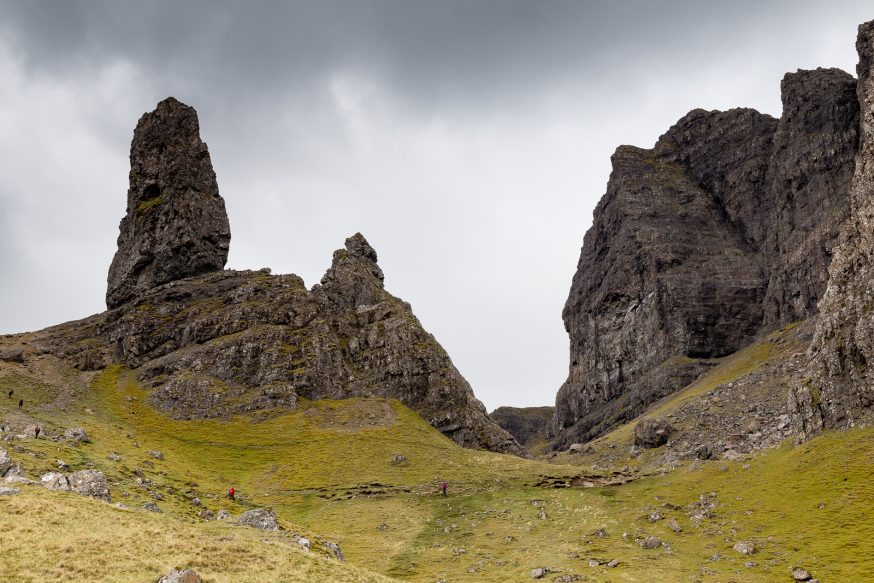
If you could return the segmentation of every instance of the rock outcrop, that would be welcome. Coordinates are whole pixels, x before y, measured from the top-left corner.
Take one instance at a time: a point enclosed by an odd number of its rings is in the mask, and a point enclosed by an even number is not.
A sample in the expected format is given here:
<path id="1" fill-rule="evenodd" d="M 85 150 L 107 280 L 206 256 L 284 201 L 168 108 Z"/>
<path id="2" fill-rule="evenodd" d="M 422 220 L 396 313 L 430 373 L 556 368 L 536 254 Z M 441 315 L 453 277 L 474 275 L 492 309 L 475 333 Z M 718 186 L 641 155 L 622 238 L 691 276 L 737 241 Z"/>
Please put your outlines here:
<path id="1" fill-rule="evenodd" d="M 874 303 L 872 299 L 872 283 L 874 279 L 874 21 L 860 25 L 856 46 L 859 55 L 857 99 L 861 105 L 861 146 L 856 158 L 850 198 L 851 214 L 829 270 L 828 286 L 819 306 L 820 312 L 810 354 L 809 376 L 789 394 L 789 407 L 797 437 L 801 440 L 811 437 L 823 429 L 849 425 L 872 414 L 874 402 L 874 375 L 868 365 L 874 358 Z"/>
<path id="2" fill-rule="evenodd" d="M 141 119 L 134 134 L 128 210 L 111 272 L 108 295 L 111 311 L 34 334 L 33 342 L 41 351 L 62 357 L 82 370 L 98 370 L 117 363 L 134 370 L 138 381 L 150 389 L 151 404 L 179 419 L 215 417 L 275 407 L 294 408 L 298 399 L 378 397 L 397 399 L 462 446 L 523 455 L 524 451 L 512 437 L 494 423 L 436 339 L 423 329 L 408 304 L 386 292 L 376 251 L 360 233 L 347 239 L 319 284 L 308 290 L 297 275 L 271 275 L 270 271 L 222 271 L 229 239 L 227 220 L 206 149 L 197 134 L 197 119 L 193 109 L 169 98 Z M 153 185 L 160 189 L 159 203 L 144 205 L 141 195 Z"/>
<path id="3" fill-rule="evenodd" d="M 554 407 L 549 406 L 541 407 L 525 407 L 521 408 L 505 406 L 496 409 L 489 414 L 490 418 L 502 428 L 508 432 L 523 446 L 528 447 L 547 441 L 550 424 L 554 415 Z"/>
<path id="4" fill-rule="evenodd" d="M 227 259 L 230 239 L 230 229 L 223 199 L 220 195 L 207 146 L 200 138 L 198 118 L 194 109 L 170 97 L 159 103 L 155 110 L 142 116 L 135 130 L 130 153 L 131 165 L 126 216 L 121 220 L 118 247 L 109 271 L 106 300 L 108 308 L 115 308 L 158 285 L 190 276 L 223 269 Z"/>
<path id="5" fill-rule="evenodd" d="M 635 418 L 652 402 L 688 384 L 713 364 L 711 359 L 732 353 L 764 331 L 812 315 L 825 286 L 832 248 L 848 212 L 849 187 L 858 140 L 858 108 L 853 77 L 834 68 L 787 74 L 781 85 L 784 110 L 780 121 L 747 108 L 714 113 L 696 109 L 681 119 L 649 150 L 622 145 L 612 157 L 613 169 L 606 193 L 595 209 L 593 225 L 586 236 L 563 316 L 570 339 L 570 373 L 557 395 L 554 428 L 556 449 L 597 436 L 614 425 Z"/>

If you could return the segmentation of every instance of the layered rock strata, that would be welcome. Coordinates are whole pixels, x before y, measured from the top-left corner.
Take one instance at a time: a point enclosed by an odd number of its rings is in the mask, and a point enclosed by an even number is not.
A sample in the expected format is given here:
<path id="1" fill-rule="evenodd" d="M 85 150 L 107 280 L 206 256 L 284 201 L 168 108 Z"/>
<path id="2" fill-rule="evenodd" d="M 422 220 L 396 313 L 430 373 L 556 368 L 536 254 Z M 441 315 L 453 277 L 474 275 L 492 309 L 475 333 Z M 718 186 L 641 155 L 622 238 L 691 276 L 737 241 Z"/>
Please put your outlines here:
<path id="1" fill-rule="evenodd" d="M 858 105 L 855 79 L 836 68 L 787 74 L 781 85 L 784 111 L 780 121 L 750 109 L 734 109 L 726 112 L 695 110 L 683 117 L 649 150 L 625 146 L 616 149 L 607 192 L 595 208 L 593 225 L 587 233 L 563 316 L 570 339 L 570 372 L 556 399 L 555 448 L 587 440 L 643 412 L 650 403 L 688 384 L 712 364 L 711 359 L 732 353 L 764 331 L 812 315 L 825 286 L 832 249 L 848 212 L 848 192 L 858 140 Z"/>
<path id="2" fill-rule="evenodd" d="M 198 118 L 194 109 L 171 97 L 160 102 L 155 110 L 142 116 L 135 129 L 130 152 L 131 164 L 126 214 L 119 226 L 118 248 L 109 270 L 106 300 L 108 308 L 115 308 L 133 299 L 139 294 L 158 285 L 186 277 L 223 269 L 227 259 L 230 239 L 230 229 L 224 202 L 219 192 L 207 145 L 200 139 Z"/>
<path id="3" fill-rule="evenodd" d="M 850 198 L 851 214 L 829 270 L 828 287 L 819 306 L 820 312 L 810 354 L 809 376 L 789 394 L 789 406 L 797 436 L 801 440 L 807 439 L 823 429 L 850 425 L 871 415 L 874 402 L 874 375 L 868 367 L 868 361 L 874 362 L 874 297 L 872 285 L 874 281 L 874 165 L 874 21 L 860 25 L 856 46 L 859 55 L 858 74 L 858 99 L 861 105 L 861 146 L 856 158 Z"/>

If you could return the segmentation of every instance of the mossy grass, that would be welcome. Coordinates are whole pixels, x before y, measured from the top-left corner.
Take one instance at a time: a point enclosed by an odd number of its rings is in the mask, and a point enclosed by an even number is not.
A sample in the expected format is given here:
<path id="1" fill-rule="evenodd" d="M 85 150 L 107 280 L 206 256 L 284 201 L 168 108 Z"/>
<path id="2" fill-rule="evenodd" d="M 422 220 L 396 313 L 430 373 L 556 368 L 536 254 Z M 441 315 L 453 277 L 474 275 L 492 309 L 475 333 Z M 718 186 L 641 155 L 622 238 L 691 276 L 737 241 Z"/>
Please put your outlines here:
<path id="1" fill-rule="evenodd" d="M 694 462 L 620 486 L 607 488 L 536 488 L 541 476 L 567 477 L 591 470 L 459 448 L 399 402 L 380 399 L 301 401 L 297 411 L 260 411 L 223 420 L 174 420 L 150 406 L 147 391 L 136 382 L 134 371 L 115 366 L 92 376 L 89 390 L 62 408 L 56 406 L 58 391 L 24 373 L 0 375 L 30 397 L 28 414 L 42 422 L 49 434 L 80 424 L 90 433 L 91 443 L 77 445 L 48 439 L 18 441 L 20 452 L 6 447 L 31 477 L 55 468 L 61 458 L 75 470 L 93 466 L 107 474 L 114 498 L 137 510 L 157 492 L 163 514 L 117 510 L 103 503 L 26 486 L 18 497 L 0 497 L 0 570 L 23 580 L 91 580 L 96 563 L 121 573 L 115 580 L 147 580 L 172 566 L 192 566 L 213 581 L 311 580 L 366 581 L 370 570 L 408 581 L 497 581 L 528 580 L 531 568 L 544 567 L 596 581 L 788 581 L 788 568 L 799 563 L 824 581 L 863 581 L 874 565 L 865 545 L 874 533 L 874 487 L 871 480 L 874 451 L 874 428 L 828 433 L 798 448 L 786 444 L 742 462 Z M 323 568 L 294 562 L 306 559 L 282 538 L 292 532 L 317 533 L 340 544 L 353 570 L 332 562 L 308 579 L 294 579 L 296 570 Z M 286 532 L 276 535 L 199 519 L 190 498 L 196 494 L 210 510 L 227 509 L 236 515 L 253 506 L 273 506 Z M 773 344 L 729 357 L 689 391 L 704 391 L 719 379 L 735 378 L 782 349 L 778 338 L 765 341 Z M 687 507 L 709 492 L 716 492 L 714 516 L 695 523 Z M 643 550 L 634 539 L 650 534 L 661 538 L 670 548 Z M 740 540 L 756 542 L 756 554 L 746 557 L 731 549 Z M 590 559 L 620 561 L 615 569 L 588 566 Z M 12 399 L 1 399 L 0 415 L 17 411 Z M 450 496 L 440 497 L 436 485 L 446 479 Z M 136 470 L 153 483 L 148 491 L 137 481 Z M 224 495 L 231 485 L 241 494 L 235 502 Z M 683 531 L 676 534 L 666 525 L 672 517 Z M 647 517 L 657 510 L 665 519 L 651 523 Z M 152 458 L 148 450 L 161 450 L 164 460 Z M 404 463 L 391 463 L 395 453 L 407 457 Z M 120 455 L 121 462 L 106 459 L 111 452 Z"/>

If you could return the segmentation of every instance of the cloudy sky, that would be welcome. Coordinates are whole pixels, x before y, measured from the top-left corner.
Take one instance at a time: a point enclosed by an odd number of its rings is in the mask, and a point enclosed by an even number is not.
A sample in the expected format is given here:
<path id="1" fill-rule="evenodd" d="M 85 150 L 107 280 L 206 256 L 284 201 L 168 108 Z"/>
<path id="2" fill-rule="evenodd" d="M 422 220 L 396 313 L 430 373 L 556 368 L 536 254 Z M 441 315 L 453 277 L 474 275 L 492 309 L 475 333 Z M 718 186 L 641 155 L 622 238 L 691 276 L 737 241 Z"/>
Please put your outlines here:
<path id="1" fill-rule="evenodd" d="M 424 326 L 438 338 L 488 408 L 551 404 L 567 372 L 568 340 L 560 317 L 584 234 L 609 175 L 609 156 L 618 144 L 649 145 L 688 109 L 748 106 L 779 116 L 779 81 L 786 71 L 830 65 L 854 72 L 856 25 L 874 17 L 871 1 L 682 1 L 434 0 L 267 2 L 0 0 L 0 334 L 31 330 L 103 311 L 106 279 L 126 201 L 129 142 L 138 117 L 169 94 L 197 108 L 230 218 L 232 239 L 228 268 L 272 268 L 274 273 L 298 273 L 310 285 L 317 283 L 346 237 L 360 230 L 378 251 L 388 290 L 410 302 Z"/>

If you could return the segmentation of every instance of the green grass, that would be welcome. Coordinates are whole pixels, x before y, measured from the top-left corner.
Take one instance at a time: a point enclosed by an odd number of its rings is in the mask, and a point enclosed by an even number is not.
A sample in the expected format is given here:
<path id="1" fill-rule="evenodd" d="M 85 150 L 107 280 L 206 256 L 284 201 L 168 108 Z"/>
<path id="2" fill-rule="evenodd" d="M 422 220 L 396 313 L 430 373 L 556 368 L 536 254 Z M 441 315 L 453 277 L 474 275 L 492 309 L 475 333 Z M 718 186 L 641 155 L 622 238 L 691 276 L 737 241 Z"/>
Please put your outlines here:
<path id="1" fill-rule="evenodd" d="M 542 565 L 559 573 L 580 575 L 584 581 L 788 581 L 788 568 L 801 563 L 823 581 L 862 581 L 874 567 L 866 547 L 874 532 L 874 429 L 861 429 L 827 434 L 795 449 L 787 445 L 741 462 L 696 462 L 618 487 L 545 489 L 534 486 L 543 475 L 570 477 L 582 469 L 462 449 L 397 402 L 378 399 L 302 402 L 296 411 L 265 411 L 224 420 L 176 421 L 148 406 L 148 393 L 135 382 L 133 372 L 116 366 L 93 376 L 84 391 L 65 408 L 56 406 L 64 392 L 9 367 L 0 371 L 0 388 L 13 383 L 30 404 L 27 413 L 40 420 L 50 435 L 77 424 L 86 428 L 93 441 L 79 446 L 48 440 L 20 440 L 21 452 L 7 448 L 32 477 L 54 468 L 59 457 L 78 470 L 93 464 L 109 478 L 114 499 L 135 509 L 124 513 L 103 503 L 31 487 L 16 497 L 0 498 L 0 570 L 23 580 L 90 580 L 87 569 L 103 562 L 120 572 L 117 580 L 147 580 L 172 566 L 192 565 L 213 581 L 284 580 L 276 574 L 316 568 L 309 581 L 373 580 L 370 571 L 405 580 L 497 582 L 527 580 L 531 569 Z M 252 506 L 273 505 L 286 532 L 275 535 L 199 519 L 189 497 L 196 495 L 212 510 L 227 509 L 236 515 Z M 783 348 L 774 342 L 772 348 L 756 347 L 728 358 L 684 394 L 667 399 L 659 407 L 670 407 L 722 379 L 737 378 Z M 294 561 L 314 558 L 288 551 L 291 531 L 340 543 L 350 568 L 323 558 L 304 568 Z M 714 516 L 695 525 L 686 507 L 706 492 L 716 492 Z M 633 539 L 651 534 L 663 539 L 670 549 L 643 550 Z M 162 495 L 160 516 L 138 510 L 154 491 Z M 734 552 L 733 543 L 754 540 L 759 550 L 749 558 Z M 616 569 L 587 566 L 591 558 L 621 561 Z M 17 414 L 15 402 L 0 398 L 0 415 Z M 150 492 L 137 483 L 136 469 L 154 483 Z M 450 497 L 438 496 L 436 484 L 448 480 Z M 241 497 L 233 503 L 223 495 L 232 484 Z M 679 535 L 667 527 L 671 517 L 684 527 Z M 651 524 L 647 515 L 657 509 L 665 519 Z M 147 455 L 152 448 L 164 452 L 163 462 Z M 393 454 L 404 454 L 406 463 L 391 464 Z M 110 451 L 122 456 L 120 463 L 106 459 Z"/>

